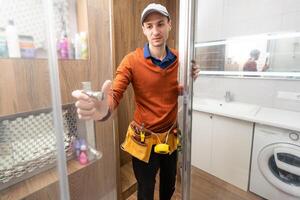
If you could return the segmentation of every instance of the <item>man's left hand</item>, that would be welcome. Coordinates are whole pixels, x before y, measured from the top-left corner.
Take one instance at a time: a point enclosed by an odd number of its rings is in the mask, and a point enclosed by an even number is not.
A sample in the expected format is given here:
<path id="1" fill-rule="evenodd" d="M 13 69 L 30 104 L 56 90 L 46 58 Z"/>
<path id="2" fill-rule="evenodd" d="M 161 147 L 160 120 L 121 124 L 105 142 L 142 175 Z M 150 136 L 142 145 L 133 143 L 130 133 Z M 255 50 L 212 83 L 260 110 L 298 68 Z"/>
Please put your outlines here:
<path id="1" fill-rule="evenodd" d="M 193 60 L 191 61 L 192 65 L 192 75 L 194 82 L 196 80 L 199 75 L 200 70 L 200 66 L 197 64 L 195 60 Z"/>

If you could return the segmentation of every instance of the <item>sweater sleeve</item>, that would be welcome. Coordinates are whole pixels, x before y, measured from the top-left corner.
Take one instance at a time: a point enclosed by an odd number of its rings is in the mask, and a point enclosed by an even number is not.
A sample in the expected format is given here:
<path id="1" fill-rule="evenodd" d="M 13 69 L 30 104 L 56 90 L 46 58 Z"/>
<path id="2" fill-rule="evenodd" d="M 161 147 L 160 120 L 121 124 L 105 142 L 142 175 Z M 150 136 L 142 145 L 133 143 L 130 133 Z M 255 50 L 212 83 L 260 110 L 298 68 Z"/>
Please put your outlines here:
<path id="1" fill-rule="evenodd" d="M 116 76 L 113 82 L 112 90 L 111 91 L 109 95 L 109 102 L 110 112 L 111 112 L 116 109 L 120 102 L 123 96 L 123 94 L 126 90 L 129 84 L 131 83 L 132 79 L 132 67 L 130 61 L 130 54 L 126 56 L 125 56 L 118 67 L 116 72 Z"/>

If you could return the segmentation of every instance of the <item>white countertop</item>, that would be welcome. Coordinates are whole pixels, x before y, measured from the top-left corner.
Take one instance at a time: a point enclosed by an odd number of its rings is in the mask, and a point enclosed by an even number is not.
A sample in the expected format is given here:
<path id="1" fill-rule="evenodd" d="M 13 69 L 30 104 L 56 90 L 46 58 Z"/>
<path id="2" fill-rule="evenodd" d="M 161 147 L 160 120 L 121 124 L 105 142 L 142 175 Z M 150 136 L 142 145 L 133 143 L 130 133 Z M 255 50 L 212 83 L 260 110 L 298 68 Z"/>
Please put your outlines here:
<path id="1" fill-rule="evenodd" d="M 193 100 L 193 110 L 198 111 L 210 113 L 224 116 L 238 119 L 258 123 L 277 127 L 296 131 L 300 131 L 300 112 L 297 112 L 279 109 L 258 106 L 258 105 L 242 103 L 233 101 L 231 102 L 226 102 L 221 100 L 213 99 L 205 99 L 194 97 Z"/>

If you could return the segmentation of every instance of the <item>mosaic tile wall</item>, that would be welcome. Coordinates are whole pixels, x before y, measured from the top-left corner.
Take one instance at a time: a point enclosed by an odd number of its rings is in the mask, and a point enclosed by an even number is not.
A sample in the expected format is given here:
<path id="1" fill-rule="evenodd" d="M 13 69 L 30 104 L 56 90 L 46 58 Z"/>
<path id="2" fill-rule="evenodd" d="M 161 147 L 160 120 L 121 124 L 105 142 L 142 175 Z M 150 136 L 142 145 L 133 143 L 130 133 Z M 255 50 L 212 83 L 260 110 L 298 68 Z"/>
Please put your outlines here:
<path id="1" fill-rule="evenodd" d="M 46 41 L 45 13 L 43 7 L 42 0 L 0 0 L 0 27 L 5 28 L 8 22 L 11 18 L 14 22 L 17 29 L 19 35 L 28 35 L 33 36 L 35 45 L 37 48 L 40 47 L 47 48 Z M 53 0 L 54 5 L 55 19 L 55 29 L 57 33 L 57 37 L 60 37 L 62 30 L 66 31 L 69 36 L 71 31 L 74 22 L 71 22 L 69 15 L 69 10 L 73 10 L 74 5 L 75 7 L 75 0 Z M 63 27 L 65 23 L 65 28 Z"/>
<path id="2" fill-rule="evenodd" d="M 56 139 L 53 126 L 52 112 L 41 112 L 37 113 L 29 113 L 29 114 L 10 119 L 6 119 L 0 120 L 0 185 L 14 180 L 37 170 L 55 163 L 56 159 Z M 73 105 L 63 109 L 63 118 L 65 150 L 68 157 L 72 157 L 72 141 L 78 136 L 77 125 L 77 117 L 75 108 Z"/>

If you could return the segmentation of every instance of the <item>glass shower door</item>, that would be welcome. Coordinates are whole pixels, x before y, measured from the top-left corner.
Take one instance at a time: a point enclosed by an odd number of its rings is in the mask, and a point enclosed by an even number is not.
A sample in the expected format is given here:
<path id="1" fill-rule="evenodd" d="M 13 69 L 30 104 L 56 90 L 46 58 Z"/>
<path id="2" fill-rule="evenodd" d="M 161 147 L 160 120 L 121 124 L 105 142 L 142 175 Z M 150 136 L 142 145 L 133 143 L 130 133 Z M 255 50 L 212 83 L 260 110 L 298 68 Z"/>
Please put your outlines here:
<path id="1" fill-rule="evenodd" d="M 76 89 L 99 90 L 102 83 L 107 79 L 112 79 L 112 67 L 106 67 L 111 65 L 111 51 L 106 50 L 111 48 L 110 31 L 99 35 L 96 27 L 111 26 L 106 22 L 110 20 L 108 12 L 103 13 L 103 20 L 98 20 L 96 24 L 89 25 L 99 11 L 110 10 L 110 4 L 108 0 L 99 7 L 95 2 L 68 0 L 41 1 L 43 0 L 7 1 L 1 1 L 0 16 L 0 167 L 0 199 L 65 199 L 116 199 L 116 171 L 113 118 L 104 123 L 78 120 L 71 92 Z M 77 155 L 84 151 L 87 153 L 88 162 L 80 164 Z M 105 47 L 104 53 L 99 50 L 98 46 Z M 91 12 L 87 16 L 89 8 Z M 86 150 L 81 147 L 85 145 Z M 105 66 L 102 71 L 101 66 Z"/>
<path id="2" fill-rule="evenodd" d="M 73 134 L 70 130 L 63 134 L 62 128 L 58 128 L 57 118 L 62 122 L 66 122 L 66 118 L 62 118 L 62 113 L 57 113 L 59 104 L 52 98 L 53 86 L 58 84 L 53 81 L 53 72 L 50 72 L 52 67 L 48 62 L 51 58 L 48 44 L 50 42 L 47 36 L 47 28 L 45 10 L 42 1 L 1 1 L 0 16 L 1 38 L 0 67 L 1 65 L 0 86 L 0 176 L 0 199 L 26 199 L 31 196 L 39 193 L 38 197 L 42 198 L 41 191 L 47 188 L 51 188 L 51 198 L 55 199 L 59 199 L 61 193 L 57 184 L 52 185 L 60 179 L 64 173 L 58 172 L 65 167 L 62 161 L 57 159 L 58 155 L 63 158 L 72 151 L 71 142 L 73 138 Z M 64 198 L 68 196 L 69 192 L 64 192 Z M 66 184 L 60 188 L 66 190 Z M 63 151 L 58 153 L 58 149 L 63 149 Z"/>

